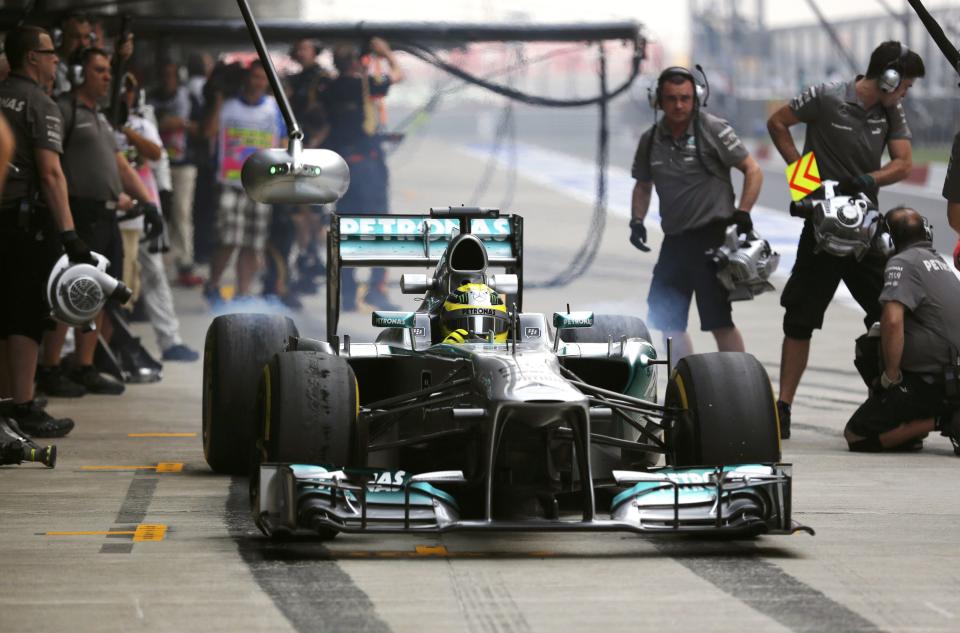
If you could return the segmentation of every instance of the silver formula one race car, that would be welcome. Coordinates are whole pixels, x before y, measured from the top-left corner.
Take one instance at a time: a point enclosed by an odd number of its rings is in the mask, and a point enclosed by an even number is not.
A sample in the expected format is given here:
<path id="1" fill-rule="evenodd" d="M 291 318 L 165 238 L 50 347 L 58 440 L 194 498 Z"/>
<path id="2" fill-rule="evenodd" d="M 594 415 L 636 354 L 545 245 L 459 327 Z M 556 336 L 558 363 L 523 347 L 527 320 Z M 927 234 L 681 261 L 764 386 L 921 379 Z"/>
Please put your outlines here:
<path id="1" fill-rule="evenodd" d="M 204 363 L 203 436 L 206 460 L 217 473 L 251 474 L 251 503 L 255 522 L 268 535 L 386 532 L 437 533 L 458 530 L 620 531 L 650 533 L 788 534 L 804 528 L 791 519 L 791 467 L 781 463 L 777 412 L 766 371 L 754 357 L 740 353 L 710 353 L 681 358 L 670 374 L 664 399 L 657 396 L 657 368 L 670 362 L 657 356 L 644 323 L 636 317 L 562 311 L 550 318 L 522 311 L 523 221 L 518 216 L 464 207 L 431 210 L 430 215 L 338 217 L 329 235 L 327 341 L 302 338 L 290 318 L 242 313 L 217 317 L 207 332 Z M 374 312 L 373 325 L 383 328 L 375 343 L 359 343 L 337 334 L 340 270 L 345 266 L 435 266 L 432 275 L 402 275 L 403 293 L 423 295 L 416 312 Z"/>

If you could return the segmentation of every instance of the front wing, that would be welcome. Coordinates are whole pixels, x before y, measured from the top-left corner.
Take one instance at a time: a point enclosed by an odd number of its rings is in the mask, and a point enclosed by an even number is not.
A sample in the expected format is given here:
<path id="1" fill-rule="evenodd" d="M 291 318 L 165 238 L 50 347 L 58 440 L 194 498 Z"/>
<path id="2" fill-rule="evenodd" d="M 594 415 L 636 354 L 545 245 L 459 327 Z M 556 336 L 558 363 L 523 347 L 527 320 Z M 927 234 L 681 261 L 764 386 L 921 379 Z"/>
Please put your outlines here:
<path id="1" fill-rule="evenodd" d="M 552 520 L 536 518 L 522 520 L 464 519 L 454 496 L 430 483 L 456 484 L 459 473 L 443 472 L 412 476 L 402 471 L 377 471 L 369 469 L 329 470 L 324 467 L 288 464 L 263 464 L 260 468 L 253 506 L 254 521 L 266 535 L 283 535 L 331 530 L 348 533 L 442 533 L 456 531 L 600 531 L 668 534 L 687 533 L 722 533 L 734 535 L 789 534 L 803 530 L 813 535 L 814 531 L 791 520 L 791 465 L 785 464 L 676 469 L 664 468 L 641 471 L 618 471 L 613 474 L 622 486 L 631 486 L 613 499 L 608 520 L 589 516 Z"/>

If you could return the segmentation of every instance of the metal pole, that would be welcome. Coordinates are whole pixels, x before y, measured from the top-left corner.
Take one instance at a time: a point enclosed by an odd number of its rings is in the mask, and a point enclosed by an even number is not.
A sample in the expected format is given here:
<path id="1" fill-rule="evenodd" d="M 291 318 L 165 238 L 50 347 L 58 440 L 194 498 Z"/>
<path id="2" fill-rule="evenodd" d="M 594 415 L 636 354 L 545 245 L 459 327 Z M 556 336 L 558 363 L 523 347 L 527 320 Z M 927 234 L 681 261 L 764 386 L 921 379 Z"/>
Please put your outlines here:
<path id="1" fill-rule="evenodd" d="M 247 0 L 237 0 L 239 7 L 260 59 L 264 66 L 271 87 L 285 121 L 292 146 L 291 151 L 296 164 L 300 146 L 303 137 L 303 133 L 296 119 L 272 61 L 267 51 L 262 34 L 252 14 Z"/>

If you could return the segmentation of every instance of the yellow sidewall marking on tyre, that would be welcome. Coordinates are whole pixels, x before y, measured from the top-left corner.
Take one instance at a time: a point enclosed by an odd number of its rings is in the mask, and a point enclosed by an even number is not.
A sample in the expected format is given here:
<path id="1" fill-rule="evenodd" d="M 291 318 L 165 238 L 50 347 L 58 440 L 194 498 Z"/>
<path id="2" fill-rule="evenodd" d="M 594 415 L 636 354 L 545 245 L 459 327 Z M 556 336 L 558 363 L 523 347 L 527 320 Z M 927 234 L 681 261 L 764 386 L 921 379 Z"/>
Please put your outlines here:
<path id="1" fill-rule="evenodd" d="M 683 380 L 679 373 L 680 372 L 675 372 L 674 381 L 678 389 L 682 407 L 684 410 L 689 409 L 688 400 Z"/>

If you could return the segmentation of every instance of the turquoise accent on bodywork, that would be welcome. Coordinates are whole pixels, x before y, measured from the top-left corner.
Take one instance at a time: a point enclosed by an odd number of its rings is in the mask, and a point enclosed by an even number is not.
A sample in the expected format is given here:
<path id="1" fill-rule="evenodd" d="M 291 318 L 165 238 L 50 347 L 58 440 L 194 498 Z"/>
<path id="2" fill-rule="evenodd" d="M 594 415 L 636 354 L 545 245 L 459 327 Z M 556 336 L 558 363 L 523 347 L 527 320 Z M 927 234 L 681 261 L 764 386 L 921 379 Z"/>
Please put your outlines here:
<path id="1" fill-rule="evenodd" d="M 628 382 L 624 393 L 633 397 L 655 402 L 657 402 L 656 365 L 652 365 L 648 361 L 657 359 L 656 350 L 649 341 L 628 340 L 624 347 L 623 357 L 630 367 Z"/>
<path id="2" fill-rule="evenodd" d="M 367 498 L 368 504 L 403 505 L 404 495 L 401 486 L 409 481 L 411 475 L 401 471 L 390 471 L 368 468 L 350 468 L 342 470 L 348 475 L 370 476 L 371 480 L 368 484 Z M 434 497 L 446 503 L 459 511 L 459 507 L 454 497 L 426 482 L 414 482 L 408 486 L 411 492 L 409 498 L 411 505 L 432 506 Z M 323 488 L 328 490 L 336 486 L 323 480 L 308 481 L 313 477 L 333 471 L 326 467 L 313 465 L 291 464 L 290 466 L 294 473 L 299 487 Z M 344 491 L 346 496 L 353 501 L 357 501 L 356 495 L 351 491 Z M 389 475 L 391 484 L 377 482 L 384 475 Z M 400 484 L 395 483 L 397 473 L 403 473 Z"/>
<path id="3" fill-rule="evenodd" d="M 382 328 L 391 327 L 410 328 L 414 327 L 416 315 L 416 312 L 390 311 L 374 311 L 372 314 L 372 326 Z"/>
<path id="4" fill-rule="evenodd" d="M 680 487 L 679 492 L 680 504 L 693 504 L 710 502 L 714 500 L 715 496 L 713 492 L 715 483 L 710 482 L 710 477 L 717 471 L 711 468 L 676 469 L 670 468 L 662 468 L 649 472 L 666 476 L 674 475 L 679 483 L 703 484 L 697 487 Z M 627 490 L 616 495 L 612 501 L 610 509 L 611 513 L 622 504 L 642 495 L 654 505 L 659 501 L 664 505 L 673 505 L 675 496 L 675 488 L 669 482 L 652 480 L 639 482 Z M 722 472 L 726 473 L 744 469 L 764 469 L 768 475 L 774 472 L 770 467 L 757 464 L 741 464 L 733 466 L 726 466 L 722 468 Z"/>

